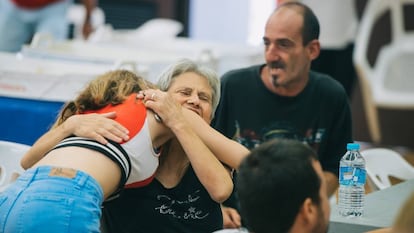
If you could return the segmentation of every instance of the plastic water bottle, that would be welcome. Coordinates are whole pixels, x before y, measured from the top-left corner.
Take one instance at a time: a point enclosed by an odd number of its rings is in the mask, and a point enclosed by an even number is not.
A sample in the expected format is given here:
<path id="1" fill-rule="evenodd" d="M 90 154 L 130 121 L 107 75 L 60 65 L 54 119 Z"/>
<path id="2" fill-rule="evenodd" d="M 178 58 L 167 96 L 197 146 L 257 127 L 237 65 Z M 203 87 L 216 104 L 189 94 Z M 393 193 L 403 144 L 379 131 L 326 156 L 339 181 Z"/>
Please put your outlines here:
<path id="1" fill-rule="evenodd" d="M 339 214 L 342 216 L 359 216 L 363 215 L 364 209 L 365 189 L 364 187 L 366 179 L 365 160 L 359 152 L 360 148 L 359 144 L 355 143 L 347 143 L 347 151 L 340 161 L 339 178 L 339 197 L 338 202 Z"/>

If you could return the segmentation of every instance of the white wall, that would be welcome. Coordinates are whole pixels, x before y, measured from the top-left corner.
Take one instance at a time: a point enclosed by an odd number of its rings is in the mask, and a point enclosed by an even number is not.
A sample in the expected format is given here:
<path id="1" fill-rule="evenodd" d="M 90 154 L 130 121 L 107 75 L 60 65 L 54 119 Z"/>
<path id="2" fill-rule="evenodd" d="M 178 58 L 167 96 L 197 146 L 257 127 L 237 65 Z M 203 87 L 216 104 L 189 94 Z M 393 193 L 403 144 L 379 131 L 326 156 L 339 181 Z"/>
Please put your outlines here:
<path id="1" fill-rule="evenodd" d="M 276 5 L 276 0 L 190 0 L 189 32 L 189 37 L 196 39 L 214 41 L 237 43 L 247 43 L 251 45 L 258 45 L 262 44 L 262 39 L 265 23 L 268 17 Z"/>
<path id="2" fill-rule="evenodd" d="M 189 37 L 196 39 L 209 40 L 228 42 L 244 42 L 247 40 L 248 22 L 248 12 L 249 0 L 191 0 L 190 3 L 189 30 Z"/>

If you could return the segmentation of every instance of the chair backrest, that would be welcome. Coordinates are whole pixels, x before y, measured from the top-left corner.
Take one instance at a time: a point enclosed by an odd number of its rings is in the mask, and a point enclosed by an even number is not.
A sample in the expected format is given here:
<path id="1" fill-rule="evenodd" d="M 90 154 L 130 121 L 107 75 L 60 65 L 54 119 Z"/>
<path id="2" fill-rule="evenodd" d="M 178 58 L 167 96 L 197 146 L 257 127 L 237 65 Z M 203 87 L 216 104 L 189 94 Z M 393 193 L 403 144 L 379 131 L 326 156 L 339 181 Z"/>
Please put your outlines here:
<path id="1" fill-rule="evenodd" d="M 0 192 L 4 190 L 10 183 L 17 179 L 17 177 L 25 170 L 20 166 L 20 161 L 23 155 L 29 150 L 30 146 L 14 142 L 6 141 L 0 141 Z"/>
<path id="2" fill-rule="evenodd" d="M 401 110 L 414 109 L 414 65 L 414 24 L 414 0 L 370 0 L 365 8 L 362 16 L 358 34 L 355 40 L 354 56 L 353 59 L 358 75 L 361 88 L 368 126 L 372 140 L 377 143 L 380 143 L 382 138 L 378 113 L 378 107 L 389 109 L 397 109 Z"/>
<path id="3" fill-rule="evenodd" d="M 374 185 L 373 190 L 379 190 L 387 188 L 392 185 L 390 178 L 391 176 L 400 180 L 405 180 L 414 179 L 414 167 L 410 164 L 397 152 L 393 150 L 386 148 L 372 148 L 360 151 L 362 155 L 366 161 L 366 169 L 368 177 L 373 184 Z"/>

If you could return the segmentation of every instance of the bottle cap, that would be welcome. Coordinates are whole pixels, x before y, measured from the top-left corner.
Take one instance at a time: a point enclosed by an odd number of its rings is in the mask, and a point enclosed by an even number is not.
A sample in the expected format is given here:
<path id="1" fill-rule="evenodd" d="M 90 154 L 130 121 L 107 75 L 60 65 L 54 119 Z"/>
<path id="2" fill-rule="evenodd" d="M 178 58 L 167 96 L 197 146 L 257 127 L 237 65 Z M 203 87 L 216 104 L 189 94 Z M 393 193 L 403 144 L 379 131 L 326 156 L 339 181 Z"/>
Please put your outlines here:
<path id="1" fill-rule="evenodd" d="M 347 150 L 359 150 L 360 149 L 360 145 L 357 143 L 348 143 L 347 146 Z"/>

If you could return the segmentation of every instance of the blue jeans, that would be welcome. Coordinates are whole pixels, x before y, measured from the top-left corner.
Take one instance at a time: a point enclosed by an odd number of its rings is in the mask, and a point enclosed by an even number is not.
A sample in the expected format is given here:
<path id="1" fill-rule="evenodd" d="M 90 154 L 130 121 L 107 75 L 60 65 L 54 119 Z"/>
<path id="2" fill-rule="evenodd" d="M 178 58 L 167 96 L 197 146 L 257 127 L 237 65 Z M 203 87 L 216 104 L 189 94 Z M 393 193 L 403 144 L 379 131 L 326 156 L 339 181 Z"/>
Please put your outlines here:
<path id="1" fill-rule="evenodd" d="M 48 166 L 43 166 L 28 170 L 24 173 L 2 193 L 0 193 L 0 233 L 18 232 L 22 233 L 43 232 L 41 233 L 73 232 L 80 233 L 85 232 L 99 232 L 101 212 L 101 206 L 103 199 L 103 193 L 99 184 L 90 176 L 83 172 L 70 169 L 61 169 Z"/>
<path id="2" fill-rule="evenodd" d="M 68 8 L 72 2 L 71 0 L 63 0 L 38 9 L 22 9 L 12 3 L 11 0 L 0 0 L 0 51 L 13 52 L 18 52 L 23 44 L 29 43 L 33 35 L 37 32 L 42 32 L 50 34 L 55 40 L 63 40 L 67 38 L 68 32 L 68 20 L 66 16 Z"/>

